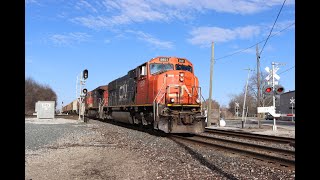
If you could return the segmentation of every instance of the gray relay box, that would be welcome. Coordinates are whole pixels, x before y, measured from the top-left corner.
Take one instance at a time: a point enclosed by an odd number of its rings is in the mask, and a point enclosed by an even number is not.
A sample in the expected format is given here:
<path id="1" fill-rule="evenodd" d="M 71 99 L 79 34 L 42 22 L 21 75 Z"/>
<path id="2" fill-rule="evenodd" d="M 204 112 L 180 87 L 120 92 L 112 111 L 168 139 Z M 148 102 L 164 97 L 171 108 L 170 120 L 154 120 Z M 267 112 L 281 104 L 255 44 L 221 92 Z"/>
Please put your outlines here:
<path id="1" fill-rule="evenodd" d="M 47 119 L 54 119 L 55 107 L 55 101 L 38 101 L 35 106 L 35 111 L 37 115 L 37 118 L 40 119 L 40 118 Z"/>

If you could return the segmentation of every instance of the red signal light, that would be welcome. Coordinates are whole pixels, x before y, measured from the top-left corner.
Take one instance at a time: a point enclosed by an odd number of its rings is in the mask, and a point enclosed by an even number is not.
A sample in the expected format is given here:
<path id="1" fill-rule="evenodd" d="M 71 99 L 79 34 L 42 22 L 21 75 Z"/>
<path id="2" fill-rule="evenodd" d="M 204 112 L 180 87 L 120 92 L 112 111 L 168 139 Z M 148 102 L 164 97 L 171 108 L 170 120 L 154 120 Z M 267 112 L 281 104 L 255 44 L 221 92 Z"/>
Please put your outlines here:
<path id="1" fill-rule="evenodd" d="M 281 93 L 283 90 L 283 88 L 279 88 L 278 87 L 277 92 Z"/>
<path id="2" fill-rule="evenodd" d="M 278 95 L 280 95 L 284 93 L 284 87 L 280 85 L 276 85 L 275 88 L 275 93 Z"/>
<path id="3" fill-rule="evenodd" d="M 263 92 L 265 95 L 269 95 L 273 94 L 273 89 L 271 85 L 265 85 L 263 88 Z"/>

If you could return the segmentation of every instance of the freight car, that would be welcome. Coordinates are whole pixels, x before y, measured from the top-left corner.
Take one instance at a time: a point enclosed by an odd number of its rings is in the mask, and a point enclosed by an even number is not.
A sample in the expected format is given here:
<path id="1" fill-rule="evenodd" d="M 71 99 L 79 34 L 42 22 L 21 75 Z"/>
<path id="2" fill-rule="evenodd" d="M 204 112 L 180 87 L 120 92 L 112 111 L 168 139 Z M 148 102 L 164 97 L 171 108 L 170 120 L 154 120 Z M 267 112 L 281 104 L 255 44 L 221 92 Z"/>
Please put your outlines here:
<path id="1" fill-rule="evenodd" d="M 62 113 L 69 114 L 78 114 L 79 110 L 79 104 L 77 100 L 73 100 L 73 101 L 62 108 Z"/>

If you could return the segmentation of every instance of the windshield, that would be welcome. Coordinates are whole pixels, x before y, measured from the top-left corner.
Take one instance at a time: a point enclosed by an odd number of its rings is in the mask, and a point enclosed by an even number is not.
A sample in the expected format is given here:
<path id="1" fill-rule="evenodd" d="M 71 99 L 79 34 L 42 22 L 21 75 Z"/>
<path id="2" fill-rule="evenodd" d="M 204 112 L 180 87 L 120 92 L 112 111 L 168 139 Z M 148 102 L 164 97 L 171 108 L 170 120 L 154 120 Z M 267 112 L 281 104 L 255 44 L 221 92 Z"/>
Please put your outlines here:
<path id="1" fill-rule="evenodd" d="M 176 70 L 180 70 L 189 71 L 192 73 L 192 67 L 190 66 L 188 66 L 176 64 Z"/>
<path id="2" fill-rule="evenodd" d="M 169 70 L 173 70 L 174 69 L 172 64 L 164 64 L 152 63 L 154 64 L 150 64 L 150 72 L 151 74 L 155 74 L 160 72 L 164 72 Z"/>

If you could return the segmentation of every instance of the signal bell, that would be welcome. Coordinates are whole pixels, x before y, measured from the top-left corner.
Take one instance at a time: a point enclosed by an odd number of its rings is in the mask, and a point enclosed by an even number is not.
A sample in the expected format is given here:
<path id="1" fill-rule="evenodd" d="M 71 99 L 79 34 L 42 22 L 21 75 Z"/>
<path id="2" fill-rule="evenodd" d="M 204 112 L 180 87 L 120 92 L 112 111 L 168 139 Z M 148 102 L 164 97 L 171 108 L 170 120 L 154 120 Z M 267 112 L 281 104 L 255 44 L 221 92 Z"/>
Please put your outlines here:
<path id="1" fill-rule="evenodd" d="M 284 93 L 284 87 L 280 85 L 276 85 L 275 88 L 275 94 L 280 95 Z"/>
<path id="2" fill-rule="evenodd" d="M 263 87 L 263 93 L 266 95 L 272 95 L 273 94 L 273 90 L 271 85 L 267 85 Z"/>

